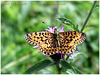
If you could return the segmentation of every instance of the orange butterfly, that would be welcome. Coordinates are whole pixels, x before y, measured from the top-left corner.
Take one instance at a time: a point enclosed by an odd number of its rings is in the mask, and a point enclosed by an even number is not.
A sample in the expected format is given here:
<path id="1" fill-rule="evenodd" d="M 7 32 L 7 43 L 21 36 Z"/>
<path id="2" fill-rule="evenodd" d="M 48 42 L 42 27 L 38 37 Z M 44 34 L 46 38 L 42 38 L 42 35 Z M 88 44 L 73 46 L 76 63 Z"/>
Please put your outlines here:
<path id="1" fill-rule="evenodd" d="M 40 47 L 40 51 L 44 52 L 42 53 L 48 56 L 53 55 L 57 53 L 65 54 L 69 55 L 73 53 L 74 51 L 75 53 L 76 47 L 76 46 L 82 43 L 82 41 L 83 43 L 86 37 L 85 33 L 83 33 L 75 31 L 69 31 L 63 32 L 63 29 L 62 32 L 58 32 L 56 27 L 54 28 L 49 28 L 49 32 L 34 32 L 26 34 L 25 37 L 28 42 L 28 43 L 39 46 Z"/>

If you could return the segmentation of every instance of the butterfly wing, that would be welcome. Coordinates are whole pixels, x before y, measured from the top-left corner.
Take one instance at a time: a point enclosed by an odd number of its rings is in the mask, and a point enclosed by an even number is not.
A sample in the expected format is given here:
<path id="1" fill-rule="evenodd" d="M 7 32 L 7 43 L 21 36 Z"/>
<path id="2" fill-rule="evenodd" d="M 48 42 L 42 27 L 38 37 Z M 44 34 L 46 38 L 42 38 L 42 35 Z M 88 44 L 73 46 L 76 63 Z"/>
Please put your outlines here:
<path id="1" fill-rule="evenodd" d="M 68 31 L 66 32 L 60 32 L 58 35 L 59 48 L 59 52 L 62 53 L 71 55 L 69 54 L 73 53 L 76 49 L 76 45 L 78 45 L 82 43 L 82 41 L 83 43 L 86 37 L 87 36 L 83 33 L 82 33 L 75 31 Z"/>
<path id="2" fill-rule="evenodd" d="M 51 55 L 55 54 L 57 50 L 56 48 L 56 44 L 55 41 L 56 41 L 53 35 L 53 33 L 47 32 L 34 32 L 32 33 L 26 34 L 25 37 L 28 42 L 28 43 L 39 46 L 40 47 L 42 52 L 48 56 Z"/>

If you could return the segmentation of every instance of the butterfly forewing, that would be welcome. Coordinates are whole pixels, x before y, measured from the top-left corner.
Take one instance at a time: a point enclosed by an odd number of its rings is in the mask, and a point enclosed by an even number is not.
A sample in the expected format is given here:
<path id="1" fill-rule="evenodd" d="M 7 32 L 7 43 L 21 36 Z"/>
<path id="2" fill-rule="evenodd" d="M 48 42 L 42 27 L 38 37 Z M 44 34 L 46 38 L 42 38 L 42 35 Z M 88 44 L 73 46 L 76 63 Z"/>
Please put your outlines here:
<path id="1" fill-rule="evenodd" d="M 40 47 L 42 52 L 47 55 L 52 55 L 56 53 L 57 52 L 56 43 L 54 42 L 55 40 L 53 33 L 47 32 L 34 32 L 32 33 L 26 34 L 25 37 L 28 42 L 28 43 L 39 46 Z"/>

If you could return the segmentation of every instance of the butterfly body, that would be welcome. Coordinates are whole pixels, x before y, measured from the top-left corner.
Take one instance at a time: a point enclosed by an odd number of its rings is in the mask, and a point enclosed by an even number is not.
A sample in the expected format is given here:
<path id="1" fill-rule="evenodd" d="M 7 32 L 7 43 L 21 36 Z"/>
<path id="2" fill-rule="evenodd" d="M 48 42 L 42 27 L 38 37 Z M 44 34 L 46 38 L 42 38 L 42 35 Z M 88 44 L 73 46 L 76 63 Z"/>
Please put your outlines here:
<path id="1" fill-rule="evenodd" d="M 56 28 L 54 31 L 54 33 L 48 32 L 35 32 L 26 34 L 25 37 L 28 42 L 28 43 L 39 46 L 41 51 L 44 52 L 42 53 L 48 56 L 58 53 L 70 55 L 71 54 L 76 50 L 76 46 L 80 44 L 85 40 L 86 36 L 85 34 L 80 32 L 74 31 L 59 32 L 57 30 Z"/>

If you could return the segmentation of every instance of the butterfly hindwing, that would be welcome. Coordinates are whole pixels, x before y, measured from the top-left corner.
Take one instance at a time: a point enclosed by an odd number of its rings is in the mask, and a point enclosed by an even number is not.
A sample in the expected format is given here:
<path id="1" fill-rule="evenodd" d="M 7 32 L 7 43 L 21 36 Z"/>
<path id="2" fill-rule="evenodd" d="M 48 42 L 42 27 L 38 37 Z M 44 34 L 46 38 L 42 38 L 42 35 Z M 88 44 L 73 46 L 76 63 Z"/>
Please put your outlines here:
<path id="1" fill-rule="evenodd" d="M 53 35 L 53 33 L 47 32 L 35 32 L 27 34 L 26 33 L 25 37 L 28 42 L 28 43 L 39 46 L 40 48 L 41 46 L 41 50 L 44 54 L 48 55 L 52 55 L 56 53 L 57 49 L 56 50 L 56 45 L 54 41 L 55 41 L 55 39 Z"/>

